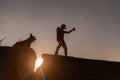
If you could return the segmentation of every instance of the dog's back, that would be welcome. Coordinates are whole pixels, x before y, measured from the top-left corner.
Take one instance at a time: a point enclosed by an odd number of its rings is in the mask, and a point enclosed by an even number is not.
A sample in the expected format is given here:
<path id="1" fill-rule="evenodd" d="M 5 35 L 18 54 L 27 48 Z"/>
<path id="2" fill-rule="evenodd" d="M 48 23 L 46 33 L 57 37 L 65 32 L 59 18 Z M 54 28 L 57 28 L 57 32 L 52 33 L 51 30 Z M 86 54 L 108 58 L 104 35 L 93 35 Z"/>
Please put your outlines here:
<path id="1" fill-rule="evenodd" d="M 27 39 L 23 41 L 16 42 L 13 46 L 14 47 L 21 47 L 26 48 L 30 48 L 32 42 L 33 42 L 37 39 L 31 34 L 30 33 L 30 37 Z"/>

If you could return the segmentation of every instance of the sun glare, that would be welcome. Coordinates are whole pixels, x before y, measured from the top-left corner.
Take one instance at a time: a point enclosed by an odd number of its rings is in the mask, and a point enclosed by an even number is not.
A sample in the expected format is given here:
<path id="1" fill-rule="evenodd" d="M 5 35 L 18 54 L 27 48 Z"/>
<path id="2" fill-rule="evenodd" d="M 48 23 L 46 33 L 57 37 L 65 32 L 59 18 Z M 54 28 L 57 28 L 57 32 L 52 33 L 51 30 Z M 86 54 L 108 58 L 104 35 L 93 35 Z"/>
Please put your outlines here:
<path id="1" fill-rule="evenodd" d="M 35 63 L 35 67 L 34 71 L 35 71 L 40 67 L 43 62 L 43 59 L 41 58 L 37 58 Z"/>

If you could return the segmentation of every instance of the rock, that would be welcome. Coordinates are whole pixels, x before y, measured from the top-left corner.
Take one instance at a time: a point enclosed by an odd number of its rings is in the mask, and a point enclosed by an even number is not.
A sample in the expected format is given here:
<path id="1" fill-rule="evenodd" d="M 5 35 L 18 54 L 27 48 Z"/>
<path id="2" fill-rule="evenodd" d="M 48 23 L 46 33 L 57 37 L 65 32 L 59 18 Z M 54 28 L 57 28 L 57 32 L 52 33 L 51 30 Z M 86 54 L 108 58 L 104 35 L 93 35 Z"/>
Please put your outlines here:
<path id="1" fill-rule="evenodd" d="M 37 80 L 41 80 L 40 78 L 44 78 L 46 80 L 120 80 L 120 62 L 105 61 L 101 60 L 97 60 L 87 59 L 71 57 L 59 56 L 52 55 L 48 54 L 43 54 L 42 56 L 44 60 L 42 66 L 37 70 L 37 74 L 38 72 L 40 77 L 39 76 Z"/>
<path id="2" fill-rule="evenodd" d="M 36 54 L 34 50 L 31 48 L 22 48 L 6 47 L 2 47 L 4 46 L 0 47 L 0 64 L 1 62 L 0 67 L 0 80 L 30 80 L 29 77 L 30 79 L 33 73 L 35 62 L 36 58 Z"/>

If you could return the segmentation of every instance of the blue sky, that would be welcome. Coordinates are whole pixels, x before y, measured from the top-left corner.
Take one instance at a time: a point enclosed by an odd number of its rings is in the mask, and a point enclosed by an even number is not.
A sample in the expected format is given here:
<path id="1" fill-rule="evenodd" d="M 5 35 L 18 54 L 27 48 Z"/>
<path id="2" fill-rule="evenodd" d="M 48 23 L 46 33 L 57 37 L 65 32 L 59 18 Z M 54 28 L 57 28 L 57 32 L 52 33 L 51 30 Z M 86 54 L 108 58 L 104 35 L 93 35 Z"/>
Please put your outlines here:
<path id="1" fill-rule="evenodd" d="M 76 31 L 71 33 L 72 34 L 65 35 L 65 40 L 67 44 L 68 48 L 68 55 L 70 56 L 86 58 L 94 59 L 111 60 L 120 61 L 120 36 L 119 38 L 120 30 L 120 1 L 118 0 L 48 0 L 0 0 L 0 39 L 6 37 L 6 41 L 5 39 L 2 44 L 4 46 L 11 46 L 17 41 L 26 39 L 29 35 L 31 32 L 35 37 L 36 35 L 37 41 L 30 47 L 34 48 L 37 53 L 38 57 L 39 56 L 43 53 L 45 53 L 54 54 L 56 46 L 57 46 L 56 35 L 56 28 L 62 24 L 64 24 L 63 23 L 67 25 L 67 29 L 65 30 L 70 30 L 71 28 L 76 27 Z M 59 55 L 64 55 L 63 53 L 63 49 L 61 47 Z"/>

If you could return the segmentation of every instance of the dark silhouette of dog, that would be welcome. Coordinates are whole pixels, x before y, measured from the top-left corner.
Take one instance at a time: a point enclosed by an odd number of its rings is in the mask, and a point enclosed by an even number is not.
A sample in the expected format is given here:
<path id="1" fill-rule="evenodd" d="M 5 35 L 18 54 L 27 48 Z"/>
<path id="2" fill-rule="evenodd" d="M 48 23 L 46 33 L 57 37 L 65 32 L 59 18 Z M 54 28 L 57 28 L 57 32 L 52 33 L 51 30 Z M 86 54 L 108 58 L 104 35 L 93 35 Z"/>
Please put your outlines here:
<path id="1" fill-rule="evenodd" d="M 36 40 L 35 35 L 34 37 L 31 33 L 30 35 L 31 36 L 27 39 L 23 41 L 16 42 L 13 46 L 13 47 L 26 48 L 30 48 L 31 47 L 31 43 L 35 41 Z"/>

